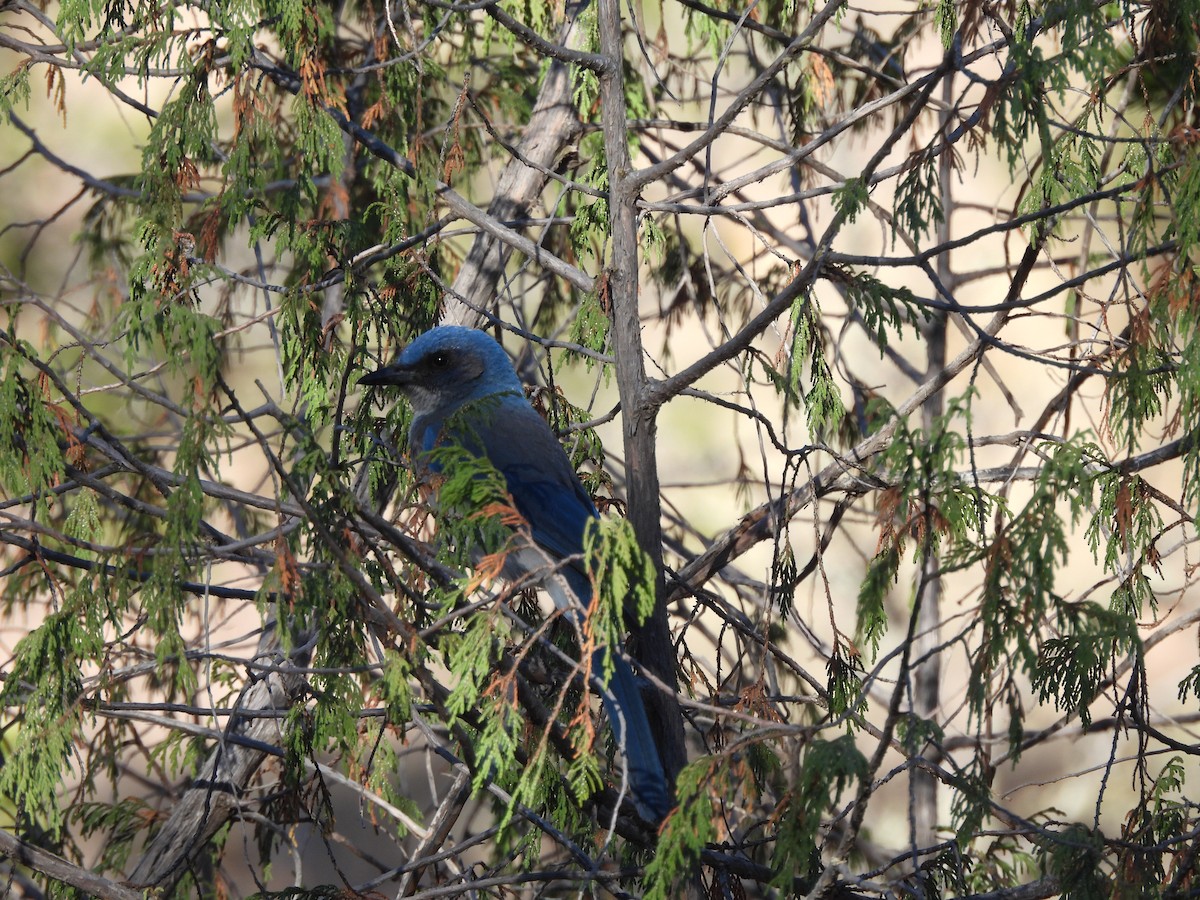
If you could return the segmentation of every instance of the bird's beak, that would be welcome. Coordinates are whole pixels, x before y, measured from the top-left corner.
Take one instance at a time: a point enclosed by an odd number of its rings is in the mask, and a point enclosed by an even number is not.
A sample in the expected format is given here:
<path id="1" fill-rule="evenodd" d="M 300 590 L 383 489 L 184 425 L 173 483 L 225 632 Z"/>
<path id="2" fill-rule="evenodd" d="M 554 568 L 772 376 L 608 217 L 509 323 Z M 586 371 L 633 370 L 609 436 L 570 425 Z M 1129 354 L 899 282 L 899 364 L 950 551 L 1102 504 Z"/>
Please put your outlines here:
<path id="1" fill-rule="evenodd" d="M 361 377 L 357 383 L 361 385 L 387 385 L 404 386 L 410 384 L 413 379 L 413 372 L 408 368 L 397 363 L 382 367 Z"/>

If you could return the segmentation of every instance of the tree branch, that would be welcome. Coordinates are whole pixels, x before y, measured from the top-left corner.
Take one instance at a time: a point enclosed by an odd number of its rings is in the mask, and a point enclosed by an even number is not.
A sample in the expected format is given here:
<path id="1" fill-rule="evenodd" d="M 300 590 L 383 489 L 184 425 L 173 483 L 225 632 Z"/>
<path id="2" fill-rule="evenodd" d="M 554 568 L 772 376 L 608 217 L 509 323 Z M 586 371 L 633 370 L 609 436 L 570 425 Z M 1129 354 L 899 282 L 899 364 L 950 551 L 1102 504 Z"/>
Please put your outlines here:
<path id="1" fill-rule="evenodd" d="M 73 887 L 103 900 L 143 900 L 143 893 L 132 889 L 80 867 L 56 855 L 41 849 L 0 828 L 0 852 L 18 864 L 26 866 L 54 880 Z"/>

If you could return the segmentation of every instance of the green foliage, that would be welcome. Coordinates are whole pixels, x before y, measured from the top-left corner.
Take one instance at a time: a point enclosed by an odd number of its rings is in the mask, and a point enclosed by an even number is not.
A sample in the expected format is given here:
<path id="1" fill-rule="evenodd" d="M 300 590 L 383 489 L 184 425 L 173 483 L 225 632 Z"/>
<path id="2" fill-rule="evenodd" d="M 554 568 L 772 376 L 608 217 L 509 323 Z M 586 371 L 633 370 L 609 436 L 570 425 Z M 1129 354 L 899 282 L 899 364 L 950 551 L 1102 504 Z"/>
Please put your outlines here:
<path id="1" fill-rule="evenodd" d="M 1145 433 L 1161 416 L 1167 419 L 1167 435 L 1193 435 L 1200 427 L 1200 308 L 1195 301 L 1198 271 L 1184 259 L 1171 259 L 1146 272 L 1151 300 L 1146 310 L 1129 324 L 1129 343 L 1117 357 L 1106 396 L 1109 403 L 1109 428 L 1132 451 L 1145 443 Z M 1196 440 L 1186 440 L 1181 455 L 1184 468 L 1183 487 L 1189 503 L 1200 497 L 1200 446 Z M 1165 230 L 1182 242 L 1194 240 L 1187 231 L 1196 228 L 1193 198 L 1180 198 L 1180 209 L 1170 203 L 1171 219 Z"/>
<path id="2" fill-rule="evenodd" d="M 790 890 L 794 878 L 810 879 L 816 876 L 820 864 L 817 840 L 822 821 L 822 814 L 833 807 L 843 792 L 867 776 L 867 761 L 859 751 L 850 735 L 844 735 L 832 741 L 816 739 L 808 745 L 801 759 L 797 781 L 781 801 L 777 814 L 777 839 L 772 858 L 772 867 L 775 872 L 773 883 L 780 890 Z"/>
<path id="3" fill-rule="evenodd" d="M 497 615 L 476 615 L 469 618 L 464 630 L 445 643 L 449 663 L 458 680 L 447 701 L 448 711 L 456 718 L 472 713 L 477 709 L 485 691 L 497 694 L 493 698 L 499 711 L 493 718 L 501 720 L 494 739 L 509 742 L 502 748 L 492 748 L 486 740 L 481 742 L 481 754 L 487 757 L 495 756 L 498 760 L 512 762 L 515 736 L 502 734 L 505 727 L 513 729 L 518 725 L 512 705 L 515 698 L 493 688 L 491 676 L 497 664 L 502 642 L 508 632 Z"/>
<path id="4" fill-rule="evenodd" d="M 818 74 L 811 63 L 803 68 L 798 76 L 789 79 L 786 99 L 789 129 L 789 136 L 793 144 L 800 145 L 804 142 L 805 136 L 811 133 L 815 128 L 814 118 L 822 112 L 819 98 L 825 87 L 819 75 L 828 72 L 828 68 Z"/>
<path id="5" fill-rule="evenodd" d="M 697 53 L 704 51 L 715 58 L 720 55 L 732 29 L 730 21 L 722 17 L 703 15 L 691 7 L 684 7 L 684 29 L 692 52 Z"/>
<path id="6" fill-rule="evenodd" d="M 394 650 L 385 650 L 383 670 L 378 686 L 381 701 L 384 706 L 388 724 L 398 726 L 408 722 L 411 716 L 412 694 L 410 685 L 411 665 L 408 659 Z M 386 766 L 380 771 L 386 771 Z"/>
<path id="7" fill-rule="evenodd" d="M 1179 837 L 1195 827 L 1196 817 L 1194 805 L 1188 802 L 1184 793 L 1188 769 L 1182 757 L 1172 756 L 1143 791 L 1140 803 L 1131 810 L 1123 825 L 1119 857 L 1113 871 L 1113 896 L 1123 898 L 1145 897 L 1150 889 L 1158 889 L 1163 895 L 1170 896 L 1169 884 L 1180 885 L 1190 876 L 1194 878 L 1197 862 L 1194 855 L 1180 849 L 1167 850 Z"/>
<path id="8" fill-rule="evenodd" d="M 898 183 L 892 234 L 894 240 L 898 230 L 902 228 L 909 235 L 916 239 L 924 237 L 944 223 L 945 217 L 941 202 L 939 160 L 931 155 L 911 166 Z"/>
<path id="9" fill-rule="evenodd" d="M 902 339 L 906 325 L 916 326 L 919 318 L 924 321 L 929 320 L 928 308 L 918 303 L 911 290 L 906 287 L 893 288 L 868 273 L 856 272 L 846 281 L 846 296 L 848 301 L 862 316 L 867 326 L 867 331 L 879 348 L 881 359 L 890 339 Z"/>
<path id="10" fill-rule="evenodd" d="M 10 798 L 19 812 L 20 820 L 30 823 L 56 840 L 61 838 L 67 815 L 57 795 L 70 766 L 75 740 L 83 720 L 79 702 L 82 689 L 81 660 L 95 655 L 102 645 L 96 623 L 88 622 L 87 592 L 72 592 L 67 605 L 19 641 L 13 662 L 0 691 L 0 707 L 20 707 L 25 711 L 15 747 L 5 758 L 0 771 L 0 796 Z"/>
<path id="11" fill-rule="evenodd" d="M 869 195 L 867 183 L 860 177 L 848 178 L 845 183 L 836 190 L 833 195 L 834 206 L 839 216 L 852 224 L 859 214 L 868 205 Z"/>
<path id="12" fill-rule="evenodd" d="M 921 754 L 924 749 L 931 744 L 940 744 L 944 739 L 944 730 L 933 720 L 919 717 L 910 713 L 897 723 L 897 736 L 909 754 L 915 756 Z"/>
<path id="13" fill-rule="evenodd" d="M 976 758 L 967 769 L 956 773 L 955 788 L 952 800 L 951 817 L 955 832 L 955 839 L 961 848 L 968 848 L 991 813 L 991 773 L 984 762 Z M 990 853 L 985 856 L 989 861 L 992 857 Z"/>
<path id="14" fill-rule="evenodd" d="M 655 572 L 649 557 L 642 551 L 631 523 L 623 518 L 602 518 L 596 525 L 585 530 L 585 557 L 588 561 L 588 568 L 596 588 L 595 598 L 589 613 L 589 626 L 604 645 L 617 646 L 624 631 L 623 617 L 631 617 L 630 625 L 639 625 L 651 615 L 655 606 Z"/>
<path id="15" fill-rule="evenodd" d="M 590 422 L 593 417 L 588 409 L 574 405 L 563 395 L 555 393 L 552 398 L 551 409 L 547 411 L 547 418 L 553 430 L 562 436 L 564 447 L 586 490 L 593 497 L 613 490 L 612 479 L 604 467 L 604 447 L 594 427 L 579 428 L 580 424 Z M 588 364 L 594 361 L 587 357 Z M 536 396 L 532 400 L 536 402 Z"/>
<path id="16" fill-rule="evenodd" d="M 204 73 L 199 72 L 183 81 L 183 89 L 175 99 L 164 105 L 155 121 L 145 147 L 139 187 L 142 192 L 141 208 L 143 226 L 147 239 L 152 235 L 163 244 L 170 240 L 172 228 L 178 228 L 182 223 L 183 194 L 199 185 L 201 167 L 212 163 L 212 146 L 218 135 L 217 117 Z M 147 241 L 147 249 L 152 251 L 156 248 Z"/>
<path id="17" fill-rule="evenodd" d="M 1091 724 L 1090 705 L 1098 688 L 1118 660 L 1139 650 L 1136 623 L 1125 611 L 1110 612 L 1094 604 L 1086 603 L 1075 604 L 1061 603 L 1057 607 L 1064 635 L 1045 640 L 1040 646 L 1037 665 L 1031 673 L 1033 686 L 1040 700 L 1053 703 L 1055 707 L 1078 715 L 1084 728 Z"/>
<path id="18" fill-rule="evenodd" d="M 776 545 L 771 571 L 771 583 L 774 594 L 774 600 L 781 614 L 786 617 L 794 610 L 795 592 L 799 574 L 794 552 L 789 541 L 781 541 Z"/>
<path id="19" fill-rule="evenodd" d="M 1180 681 L 1177 696 L 1182 701 L 1186 700 L 1188 693 L 1200 700 L 1200 664 L 1198 664 Z"/>
<path id="20" fill-rule="evenodd" d="M 170 373 L 191 377 L 195 402 L 202 402 L 212 390 L 223 361 L 222 345 L 216 336 L 220 330 L 220 322 L 196 308 L 192 287 L 194 272 L 184 259 L 174 240 L 155 242 L 151 232 L 146 231 L 147 252 L 134 267 L 130 302 L 122 306 L 117 321 L 125 330 L 126 363 L 132 367 L 140 354 L 158 354 Z"/>
<path id="21" fill-rule="evenodd" d="M 1123 658 L 1141 653 L 1133 609 L 1125 602 L 1110 611 L 1090 602 L 1070 602 L 1054 591 L 1056 563 L 1066 562 L 1070 545 L 1063 521 L 1053 512 L 1057 501 L 1067 498 L 1076 522 L 1089 502 L 1097 479 L 1089 465 L 1099 454 L 1099 448 L 1082 441 L 1054 446 L 1041 472 L 1031 499 L 990 548 L 983 606 L 983 642 L 973 670 L 969 698 L 978 715 L 986 713 L 986 684 L 995 665 L 1009 654 L 1028 673 L 1041 700 L 1080 717 L 1085 726 L 1090 720 L 1089 706 L 1100 684 Z M 1105 476 L 1103 491 L 1113 498 L 1121 491 L 1118 480 Z M 1056 630 L 1050 635 L 1034 624 L 1050 619 Z M 1088 534 L 1096 534 L 1095 521 Z"/>
<path id="22" fill-rule="evenodd" d="M 472 767 L 475 787 L 509 797 L 458 822 L 413 890 L 476 890 L 447 846 L 471 829 L 488 879 L 554 866 L 588 878 L 622 857 L 626 893 L 668 898 L 699 876 L 705 850 L 734 858 L 707 886 L 737 896 L 736 871 L 784 894 L 836 873 L 831 892 L 1015 893 L 1046 874 L 1070 897 L 1182 896 L 1197 882 L 1186 756 L 1150 771 L 1165 741 L 1185 742 L 1150 687 L 1113 678 L 1152 671 L 1140 629 L 1170 629 L 1187 608 L 1195 509 L 1200 505 L 1200 176 L 1195 137 L 1199 2 L 929 2 L 885 13 L 841 5 L 803 51 L 776 56 L 828 8 L 795 0 L 684 6 L 624 8 L 625 137 L 642 172 L 702 135 L 703 151 L 643 189 L 636 259 L 615 260 L 597 70 L 568 63 L 577 134 L 547 164 L 561 175 L 504 222 L 565 263 L 600 274 L 587 297 L 519 254 L 487 272 L 495 288 L 469 297 L 488 316 L 610 355 L 612 324 L 641 320 L 647 356 L 603 365 L 589 390 L 539 392 L 591 494 L 620 510 L 621 463 L 583 423 L 638 398 L 612 396 L 612 372 L 638 363 L 653 383 L 713 351 L 713 369 L 664 406 L 709 403 L 751 426 L 686 448 L 687 467 L 661 467 L 667 572 L 657 572 L 629 523 L 610 515 L 587 536 L 595 602 L 579 632 L 543 620 L 532 591 L 473 607 L 476 589 L 499 576 L 519 521 L 499 475 L 460 447 L 435 450 L 433 486 L 413 473 L 409 407 L 357 402 L 354 377 L 448 313 L 462 314 L 457 282 L 477 238 L 441 192 L 446 182 L 482 212 L 493 201 L 553 56 L 497 22 L 500 7 L 546 41 L 598 53 L 598 6 L 504 0 L 499 7 L 246 0 L 200 6 L 62 0 L 47 19 L 32 3 L 5 10 L 11 70 L 0 76 L 0 111 L 17 113 L 0 179 L 14 213 L 0 234 L 0 291 L 10 319 L 0 342 L 0 494 L 4 612 L 25 634 L 0 672 L 0 816 L 13 828 L 119 882 L 174 799 L 221 743 L 167 724 L 237 707 L 266 666 L 296 663 L 277 742 L 284 757 L 235 790 L 262 874 L 308 824 L 314 842 L 340 827 L 321 761 L 418 820 L 432 809 L 407 778 L 422 751 L 438 792 L 437 743 Z M 634 829 L 604 833 L 588 803 L 611 777 L 580 670 L 649 613 L 665 580 L 689 732 L 716 752 L 687 766 L 657 848 Z M 1000 764 L 1017 766 L 1052 714 L 1086 727 L 1113 715 L 1120 724 L 1090 826 L 1042 812 L 1015 828 L 992 791 Z M 829 871 L 820 841 L 863 813 L 909 827 L 913 807 L 885 808 L 874 789 L 907 778 L 914 757 L 950 735 L 937 786 L 954 830 L 899 838 L 894 864 L 865 875 L 855 847 Z M 935 655 L 960 667 L 967 689 L 930 712 L 908 708 L 921 672 L 884 642 L 902 582 L 944 577 Z M 952 373 L 921 370 L 923 342 L 943 328 L 922 300 L 934 280 L 958 297 L 978 356 Z M 223 892 L 225 828 L 202 846 L 178 895 Z M 653 271 L 637 310 L 609 292 L 603 270 L 618 261 Z M 746 519 L 713 500 L 695 522 L 677 494 L 706 484 L 717 471 Z M 889 422 L 888 445 L 845 452 L 848 420 L 870 435 Z M 1101 576 L 1082 585 L 1063 571 L 1086 544 Z M 104 91 L 126 119 L 114 129 L 81 105 Z M 975 197 L 992 156 L 1009 163 L 997 194 Z M 955 53 L 946 72 L 904 52 L 938 45 Z M 863 760 L 882 735 L 896 738 L 880 772 Z M 1199 666 L 1177 684 L 1181 704 L 1200 698 Z M 815 278 L 790 305 L 774 302 L 797 275 Z M 334 896 L 344 886 L 294 887 L 277 896 Z M 770 65 L 778 76 L 753 95 L 746 86 Z M 372 824 L 388 836 L 405 831 L 400 816 Z M 1131 713 L 1153 710 L 1169 720 L 1150 727 Z M 811 513 L 816 551 L 796 529 Z M 769 561 L 739 556 L 773 540 Z M 947 360 L 967 346 L 948 330 Z M 734 103 L 733 128 L 712 128 Z"/>
<path id="23" fill-rule="evenodd" d="M 572 99 L 575 107 L 582 112 L 584 116 L 589 118 L 596 109 L 599 101 L 599 79 L 597 73 L 589 68 L 573 64 L 571 68 L 572 86 Z M 589 7 L 580 14 L 578 27 L 580 38 L 581 49 L 587 52 L 597 53 L 600 45 L 598 15 L 595 7 Z"/>
<path id="24" fill-rule="evenodd" d="M 892 440 L 880 456 L 890 487 L 880 497 L 881 546 L 895 540 L 901 548 L 907 538 L 914 538 L 914 555 L 917 559 L 925 552 L 939 552 L 945 542 L 950 554 L 960 561 L 977 557 L 979 549 L 974 535 L 981 530 L 985 514 L 994 501 L 979 490 L 967 485 L 959 474 L 958 468 L 967 452 L 963 432 L 971 429 L 970 403 L 973 394 L 969 390 L 965 397 L 948 399 L 945 412 L 935 420 L 930 429 L 910 429 L 902 422 L 896 433 L 900 440 Z"/>
<path id="25" fill-rule="evenodd" d="M 678 896 L 678 884 L 692 876 L 701 852 L 715 836 L 717 820 L 714 814 L 716 797 L 725 796 L 721 788 L 727 784 L 728 772 L 717 758 L 705 757 L 688 764 L 678 775 L 676 785 L 678 805 L 661 830 L 656 853 L 645 869 L 645 900 L 666 900 Z"/>
<path id="26" fill-rule="evenodd" d="M 29 74 L 30 66 L 19 66 L 0 77 L 0 113 L 6 114 L 19 106 L 28 105 L 30 101 L 31 93 Z"/>
<path id="27" fill-rule="evenodd" d="M 782 762 L 773 748 L 765 742 L 754 742 L 745 747 L 747 767 L 751 780 L 745 784 L 745 789 L 758 798 L 769 796 L 771 791 L 779 792 L 781 779 L 784 773 Z"/>
<path id="28" fill-rule="evenodd" d="M 611 226 L 607 196 L 591 198 L 581 199 L 577 208 L 569 232 L 573 249 L 578 256 L 598 263 L 603 262 Z M 594 138 L 580 149 L 591 151 L 591 161 L 586 171 L 580 177 L 581 182 L 601 192 L 608 192 L 609 178 L 606 155 L 604 155 L 602 142 Z"/>
<path id="29" fill-rule="evenodd" d="M 1103 148 L 1082 134 L 1070 134 L 1047 146 L 1047 153 L 1028 193 L 1024 198 L 1019 208 L 1023 215 L 1032 216 L 1040 210 L 1069 203 L 1079 197 L 1088 195 L 1098 188 L 1101 175 L 1100 155 Z M 1029 225 L 1032 232 L 1039 235 L 1045 232 L 1046 220 L 1036 219 Z M 1081 126 L 1086 125 L 1089 116 L 1086 112 L 1079 117 Z M 1061 224 L 1074 220 L 1061 218 L 1056 221 Z"/>
<path id="30" fill-rule="evenodd" d="M 581 66 L 572 66 L 573 101 L 577 108 L 584 109 L 593 109 L 599 101 L 599 79 L 594 70 Z"/>
<path id="31" fill-rule="evenodd" d="M 574 320 L 570 336 L 571 341 L 596 352 L 605 352 L 608 341 L 610 322 L 600 298 L 596 293 L 588 293 L 579 298 L 578 314 Z M 594 357 L 572 353 L 571 355 L 580 357 L 589 369 L 595 365 Z"/>
<path id="32" fill-rule="evenodd" d="M 1045 872 L 1056 879 L 1060 887 L 1061 896 L 1070 900 L 1106 900 L 1110 895 L 1110 885 L 1101 868 L 1103 858 L 1104 838 L 1099 832 L 1081 825 L 1067 825 L 1059 831 L 1044 838 L 1041 862 Z"/>
<path id="33" fill-rule="evenodd" d="M 642 251 L 648 264 L 661 266 L 668 251 L 668 243 L 666 234 L 663 229 L 653 216 L 646 216 L 640 220 L 640 236 Z"/>
<path id="34" fill-rule="evenodd" d="M 3 376 L 0 380 L 0 486 L 9 497 L 30 497 L 37 515 L 49 515 L 51 499 L 48 491 L 60 483 L 64 475 L 65 458 L 59 444 L 77 444 L 69 430 L 75 419 L 74 414 L 62 406 L 50 401 L 45 380 L 38 386 L 23 374 L 25 357 L 36 357 L 36 352 L 23 341 L 13 341 L 8 334 L 0 337 L 0 359 L 3 363 Z"/>
<path id="35" fill-rule="evenodd" d="M 63 525 L 64 535 L 77 541 L 86 543 L 94 541 L 102 536 L 101 510 L 95 490 L 84 489 L 78 492 Z M 79 552 L 86 558 L 91 552 L 83 548 Z"/>
<path id="36" fill-rule="evenodd" d="M 459 568 L 471 565 L 473 551 L 477 548 L 489 554 L 503 553 L 513 536 L 510 525 L 516 512 L 508 496 L 504 480 L 486 458 L 476 456 L 460 444 L 448 444 L 437 447 L 428 454 L 431 466 L 435 467 L 441 479 L 438 484 L 439 536 L 446 553 L 446 561 Z M 452 420 L 445 427 L 452 430 L 455 426 Z M 464 409 L 460 416 L 465 419 L 469 416 Z M 483 410 L 476 410 L 478 414 L 488 414 Z"/>
<path id="37" fill-rule="evenodd" d="M 816 439 L 826 439 L 837 430 L 845 415 L 845 407 L 826 358 L 819 305 L 813 295 L 798 297 L 792 306 L 791 321 L 792 341 L 788 372 L 790 379 L 787 395 L 803 397 L 810 434 Z M 808 389 L 804 390 L 801 383 L 802 362 L 808 359 Z"/>
<path id="38" fill-rule="evenodd" d="M 949 49 L 952 44 L 957 27 L 957 13 L 953 0 L 939 0 L 935 13 L 935 24 L 944 49 Z"/>
<path id="39" fill-rule="evenodd" d="M 872 660 L 877 657 L 880 642 L 888 627 L 888 620 L 885 605 L 886 598 L 897 581 L 900 559 L 899 547 L 890 541 L 869 561 L 865 575 L 859 589 L 856 618 L 857 622 L 856 643 L 861 644 L 865 641 L 870 644 L 870 655 Z"/>
<path id="40" fill-rule="evenodd" d="M 102 837 L 103 841 L 99 867 L 105 870 L 119 871 L 125 868 L 145 820 L 150 811 L 140 798 L 122 798 L 113 803 L 85 802 L 71 809 L 69 818 L 78 825 L 86 837 Z"/>
<path id="41" fill-rule="evenodd" d="M 1026 41 L 1025 28 L 1028 22 L 1018 20 L 1017 39 L 1009 45 L 1012 86 L 1003 92 L 997 105 L 993 125 L 996 136 L 996 146 L 1004 154 L 1010 169 L 1015 169 L 1021 158 L 1023 149 L 1033 132 L 1041 139 L 1043 152 L 1050 152 L 1050 143 L 1045 115 L 1045 81 L 1051 72 L 1041 48 Z M 1028 12 L 1028 5 L 1023 5 L 1023 11 Z"/>
<path id="42" fill-rule="evenodd" d="M 1100 546 L 1104 544 L 1103 564 L 1106 571 L 1120 575 L 1120 585 L 1112 600 L 1113 609 L 1128 617 L 1137 618 L 1147 602 L 1154 611 L 1158 605 L 1143 569 L 1154 564 L 1153 558 L 1155 542 L 1163 527 L 1163 521 L 1148 486 L 1142 478 L 1111 473 L 1097 477 L 1095 483 L 1101 489 L 1097 512 L 1085 532 L 1094 557 L 1098 557 Z"/>
<path id="43" fill-rule="evenodd" d="M 473 785 L 477 791 L 492 780 L 509 785 L 522 782 L 536 783 L 538 762 L 533 763 L 533 772 L 523 772 L 517 758 L 525 722 L 516 702 L 515 685 L 512 672 L 498 672 L 498 655 L 507 632 L 499 615 L 477 615 L 470 619 L 462 636 L 448 644 L 448 664 L 459 680 L 446 703 L 453 721 L 467 714 L 473 719 L 477 709 L 482 727 L 478 734 L 475 749 L 476 772 Z M 528 802 L 527 791 L 519 791 L 513 802 Z M 512 813 L 511 803 L 503 821 L 507 823 Z"/>
<path id="44" fill-rule="evenodd" d="M 862 675 L 864 670 L 861 658 L 856 648 L 840 642 L 835 644 L 826 665 L 828 698 L 831 713 L 838 716 L 857 713 L 865 707 L 866 701 L 863 691 Z M 848 718 L 846 722 L 853 724 L 853 718 Z"/>

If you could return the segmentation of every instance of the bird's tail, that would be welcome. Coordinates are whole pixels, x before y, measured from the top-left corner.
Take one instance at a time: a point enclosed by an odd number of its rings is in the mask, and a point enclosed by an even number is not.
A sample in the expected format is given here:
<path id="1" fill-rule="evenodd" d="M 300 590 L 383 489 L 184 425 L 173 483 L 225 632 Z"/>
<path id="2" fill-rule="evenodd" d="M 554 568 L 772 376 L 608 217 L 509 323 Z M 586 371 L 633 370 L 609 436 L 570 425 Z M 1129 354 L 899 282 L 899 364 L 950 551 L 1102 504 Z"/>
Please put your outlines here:
<path id="1" fill-rule="evenodd" d="M 631 796 L 640 815 L 648 821 L 659 823 L 664 819 L 672 804 L 668 785 L 652 733 L 636 677 L 626 660 L 617 653 L 610 654 L 608 648 L 598 648 L 593 655 L 593 670 L 596 675 L 603 675 L 607 658 L 612 658 L 613 675 L 601 695 L 619 745 L 623 749 Z"/>

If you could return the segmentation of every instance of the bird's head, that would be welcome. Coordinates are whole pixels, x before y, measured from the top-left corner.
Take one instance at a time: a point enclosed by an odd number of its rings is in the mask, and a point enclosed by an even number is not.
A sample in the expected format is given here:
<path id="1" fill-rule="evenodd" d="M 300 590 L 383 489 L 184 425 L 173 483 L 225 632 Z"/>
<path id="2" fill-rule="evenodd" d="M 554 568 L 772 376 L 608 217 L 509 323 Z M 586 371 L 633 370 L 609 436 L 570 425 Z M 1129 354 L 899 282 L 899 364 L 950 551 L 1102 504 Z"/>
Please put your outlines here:
<path id="1" fill-rule="evenodd" d="M 505 351 L 491 336 L 484 332 L 459 326 L 440 326 L 425 332 L 400 352 L 394 362 L 360 378 L 359 384 L 396 386 L 407 397 L 417 417 L 438 411 L 451 412 L 467 402 L 495 394 L 514 391 L 521 396 L 521 383 Z"/>

